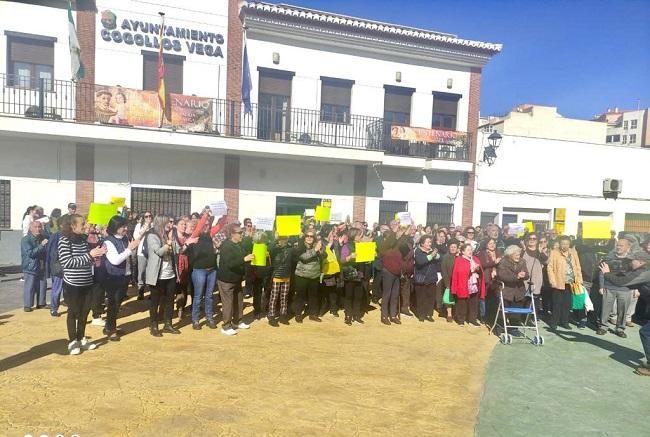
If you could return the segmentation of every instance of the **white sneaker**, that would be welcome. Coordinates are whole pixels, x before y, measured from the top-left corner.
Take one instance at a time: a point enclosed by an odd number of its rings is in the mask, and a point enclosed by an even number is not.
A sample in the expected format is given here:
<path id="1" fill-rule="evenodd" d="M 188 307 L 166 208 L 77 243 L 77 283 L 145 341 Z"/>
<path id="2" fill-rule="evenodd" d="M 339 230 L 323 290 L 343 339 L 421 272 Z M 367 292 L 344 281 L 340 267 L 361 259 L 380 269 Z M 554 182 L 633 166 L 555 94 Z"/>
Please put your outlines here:
<path id="1" fill-rule="evenodd" d="M 68 346 L 69 354 L 72 355 L 78 355 L 81 353 L 80 344 L 80 343 L 76 341 L 71 341 Z"/>
<path id="2" fill-rule="evenodd" d="M 232 336 L 237 334 L 237 331 L 231 328 L 230 328 L 226 330 L 225 331 L 222 327 L 221 332 L 221 333 L 228 336 Z"/>
<path id="3" fill-rule="evenodd" d="M 80 344 L 82 349 L 85 350 L 95 350 L 97 347 L 97 345 L 92 342 L 91 342 L 85 337 L 81 340 Z"/>
<path id="4" fill-rule="evenodd" d="M 104 327 L 106 322 L 103 319 L 99 318 L 93 318 L 91 324 L 92 325 L 97 326 Z"/>
<path id="5" fill-rule="evenodd" d="M 243 322 L 241 322 L 237 325 L 237 329 L 249 329 L 250 327 L 251 326 Z"/>

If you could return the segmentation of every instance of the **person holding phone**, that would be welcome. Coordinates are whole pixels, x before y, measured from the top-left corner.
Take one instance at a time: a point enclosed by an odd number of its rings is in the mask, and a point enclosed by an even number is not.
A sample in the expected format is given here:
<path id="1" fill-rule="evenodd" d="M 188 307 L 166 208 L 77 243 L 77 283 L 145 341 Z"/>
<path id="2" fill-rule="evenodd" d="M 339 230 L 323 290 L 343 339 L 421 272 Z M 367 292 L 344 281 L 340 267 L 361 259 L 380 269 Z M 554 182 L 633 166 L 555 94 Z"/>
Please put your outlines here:
<path id="1" fill-rule="evenodd" d="M 117 333 L 116 320 L 121 303 L 126 296 L 132 269 L 131 262 L 131 254 L 136 250 L 139 245 L 140 241 L 136 239 L 129 242 L 127 235 L 127 220 L 119 215 L 115 215 L 110 220 L 107 227 L 107 235 L 103 246 L 106 250 L 104 266 L 106 271 L 104 282 L 104 287 L 107 298 L 107 316 L 103 332 L 112 341 L 119 341 L 120 339 Z"/>
<path id="2" fill-rule="evenodd" d="M 86 324 L 91 305 L 93 281 L 93 266 L 96 258 L 103 256 L 106 252 L 106 248 L 98 247 L 90 250 L 87 242 L 84 237 L 85 219 L 77 214 L 63 216 L 61 222 L 61 235 L 58 247 L 59 262 L 63 271 L 63 295 L 68 307 L 67 316 L 67 328 L 69 341 L 68 348 L 70 355 L 78 355 L 82 350 L 92 350 L 97 347 L 85 337 Z"/>

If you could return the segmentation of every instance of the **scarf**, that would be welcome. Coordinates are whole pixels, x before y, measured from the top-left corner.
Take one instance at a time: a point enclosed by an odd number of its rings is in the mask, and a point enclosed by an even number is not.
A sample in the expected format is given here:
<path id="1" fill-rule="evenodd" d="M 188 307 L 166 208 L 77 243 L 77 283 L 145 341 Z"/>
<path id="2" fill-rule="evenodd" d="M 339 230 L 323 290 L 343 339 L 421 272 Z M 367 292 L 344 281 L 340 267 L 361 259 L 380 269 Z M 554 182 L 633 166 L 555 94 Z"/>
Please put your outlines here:
<path id="1" fill-rule="evenodd" d="M 470 294 L 474 294 L 479 292 L 478 283 L 479 276 L 478 271 L 478 264 L 474 261 L 473 257 L 469 258 L 462 256 L 470 262 L 470 275 L 468 281 L 468 289 Z"/>

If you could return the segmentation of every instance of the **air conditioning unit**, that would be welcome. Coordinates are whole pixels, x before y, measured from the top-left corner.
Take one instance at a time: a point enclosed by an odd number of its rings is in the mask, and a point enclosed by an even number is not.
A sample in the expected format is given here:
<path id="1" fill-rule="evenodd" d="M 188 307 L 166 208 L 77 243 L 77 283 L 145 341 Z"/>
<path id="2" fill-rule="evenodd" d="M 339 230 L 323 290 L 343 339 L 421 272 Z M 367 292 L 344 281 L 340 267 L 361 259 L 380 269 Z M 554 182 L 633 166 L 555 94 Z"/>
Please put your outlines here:
<path id="1" fill-rule="evenodd" d="M 618 195 L 622 192 L 622 180 L 618 179 L 605 179 L 603 182 L 603 198 L 610 198 L 617 199 Z"/>

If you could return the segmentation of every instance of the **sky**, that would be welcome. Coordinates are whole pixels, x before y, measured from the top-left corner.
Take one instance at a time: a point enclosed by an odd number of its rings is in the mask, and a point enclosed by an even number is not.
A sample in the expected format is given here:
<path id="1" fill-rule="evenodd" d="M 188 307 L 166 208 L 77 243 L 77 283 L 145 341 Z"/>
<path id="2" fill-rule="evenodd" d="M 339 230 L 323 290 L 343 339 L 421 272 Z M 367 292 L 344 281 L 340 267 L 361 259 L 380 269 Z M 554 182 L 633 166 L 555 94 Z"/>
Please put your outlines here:
<path id="1" fill-rule="evenodd" d="M 559 113 L 566 117 L 588 119 L 611 108 L 633 109 L 650 107 L 650 0 L 518 0 L 444 0 L 283 0 L 282 3 L 408 26 L 454 34 L 463 38 L 503 44 L 503 50 L 490 61 L 483 70 L 481 100 L 481 115 L 504 114 L 517 105 L 523 103 L 557 106 Z"/>

